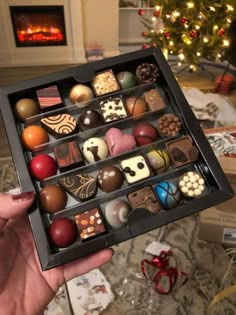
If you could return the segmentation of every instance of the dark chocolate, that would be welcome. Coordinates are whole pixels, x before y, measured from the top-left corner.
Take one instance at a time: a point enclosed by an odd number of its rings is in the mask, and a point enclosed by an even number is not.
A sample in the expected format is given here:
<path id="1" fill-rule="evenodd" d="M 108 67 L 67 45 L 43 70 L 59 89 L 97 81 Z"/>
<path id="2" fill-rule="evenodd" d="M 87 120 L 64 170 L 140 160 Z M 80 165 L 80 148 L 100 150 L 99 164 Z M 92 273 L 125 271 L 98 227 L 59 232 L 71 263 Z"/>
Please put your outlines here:
<path id="1" fill-rule="evenodd" d="M 100 113 L 98 111 L 91 109 L 85 109 L 80 115 L 78 120 L 78 124 L 81 131 L 86 131 L 91 129 L 96 128 L 102 125 L 103 125 L 102 117 Z"/>
<path id="2" fill-rule="evenodd" d="M 93 236 L 95 236 L 102 233 L 106 231 L 101 217 L 98 208 L 95 208 L 75 216 L 75 220 L 80 234 L 81 239 L 84 240 Z"/>
<path id="3" fill-rule="evenodd" d="M 146 83 L 155 82 L 158 76 L 159 76 L 159 72 L 158 68 L 155 64 L 149 63 L 143 63 L 139 65 L 136 70 L 136 76 L 139 83 L 142 84 Z"/>
<path id="4" fill-rule="evenodd" d="M 54 147 L 54 154 L 60 171 L 66 171 L 72 168 L 73 167 L 78 167 L 84 165 L 84 161 L 78 145 L 76 141 L 72 141 L 70 142 L 64 143 Z"/>
<path id="5" fill-rule="evenodd" d="M 95 197 L 95 196 L 97 192 L 97 186 L 96 179 L 95 179 L 91 176 L 87 174 L 79 174 L 77 175 L 68 175 L 70 176 L 60 178 L 58 182 L 69 194 L 77 200 L 81 201 L 85 201 Z"/>
<path id="6" fill-rule="evenodd" d="M 128 199 L 132 209 L 140 208 L 144 208 L 151 212 L 151 213 L 155 213 L 159 211 L 160 209 L 160 205 L 158 201 L 152 188 L 153 187 L 147 186 L 145 187 L 135 191 L 128 194 Z"/>

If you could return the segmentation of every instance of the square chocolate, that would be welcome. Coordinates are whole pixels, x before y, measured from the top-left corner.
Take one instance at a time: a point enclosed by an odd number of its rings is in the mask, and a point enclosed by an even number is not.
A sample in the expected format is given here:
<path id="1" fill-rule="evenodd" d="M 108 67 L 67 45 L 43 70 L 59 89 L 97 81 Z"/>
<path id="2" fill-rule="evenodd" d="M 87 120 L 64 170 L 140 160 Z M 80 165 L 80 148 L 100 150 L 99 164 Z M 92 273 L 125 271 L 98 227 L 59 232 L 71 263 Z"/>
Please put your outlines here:
<path id="1" fill-rule="evenodd" d="M 96 75 L 93 80 L 92 83 L 93 88 L 97 96 L 99 96 L 118 91 L 121 89 L 115 76 L 112 70 L 108 70 L 97 74 Z"/>
<path id="2" fill-rule="evenodd" d="M 38 101 L 43 112 L 44 111 L 53 110 L 56 106 L 56 108 L 62 105 L 62 100 L 57 86 L 56 85 L 52 85 L 52 86 L 47 87 L 36 91 Z"/>
<path id="3" fill-rule="evenodd" d="M 150 111 L 153 111 L 162 110 L 166 108 L 166 105 L 163 99 L 157 89 L 152 89 L 144 93 L 144 99 L 146 102 Z"/>
<path id="4" fill-rule="evenodd" d="M 152 172 L 143 155 L 138 155 L 124 160 L 120 162 L 121 168 L 122 170 L 129 185 L 130 184 L 131 184 L 152 176 Z"/>
<path id="5" fill-rule="evenodd" d="M 123 101 L 122 98 L 118 97 L 109 97 L 109 98 L 100 102 L 100 107 L 103 118 L 105 123 L 121 119 L 126 118 L 128 115 Z"/>
<path id="6" fill-rule="evenodd" d="M 102 233 L 106 231 L 105 227 L 102 220 L 101 216 L 99 212 L 99 208 L 95 208 L 75 216 L 75 220 L 80 234 L 81 239 L 84 240 L 93 236 L 95 236 Z"/>
<path id="7" fill-rule="evenodd" d="M 166 143 L 166 147 L 173 163 L 176 167 L 180 166 L 197 161 L 199 157 L 199 151 L 196 146 L 193 145 L 192 140 L 190 136 L 185 136 L 172 141 Z"/>
<path id="8" fill-rule="evenodd" d="M 73 141 L 69 142 L 63 143 L 55 147 L 54 148 L 54 154 L 59 168 L 61 172 L 67 171 L 68 170 L 74 167 L 78 167 L 84 165 L 84 161 L 78 145 L 76 141 Z"/>
<path id="9" fill-rule="evenodd" d="M 127 195 L 130 205 L 132 209 L 140 208 L 144 208 L 148 210 L 149 212 L 154 213 L 158 212 L 160 209 L 160 205 L 153 190 L 151 186 L 147 186 L 132 192 Z"/>

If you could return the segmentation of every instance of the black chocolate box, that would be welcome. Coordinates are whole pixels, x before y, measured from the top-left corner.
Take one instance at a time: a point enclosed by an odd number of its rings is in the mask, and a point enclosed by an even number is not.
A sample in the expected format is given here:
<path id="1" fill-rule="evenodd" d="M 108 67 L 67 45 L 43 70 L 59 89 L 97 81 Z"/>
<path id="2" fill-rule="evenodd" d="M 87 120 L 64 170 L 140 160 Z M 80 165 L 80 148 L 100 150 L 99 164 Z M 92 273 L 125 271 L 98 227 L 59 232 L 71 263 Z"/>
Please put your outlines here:
<path id="1" fill-rule="evenodd" d="M 150 48 L 71 68 L 3 88 L 0 92 L 0 106 L 20 185 L 22 191 L 36 191 L 36 201 L 28 213 L 42 269 L 46 270 L 119 243 L 180 219 L 229 199 L 233 196 L 233 192 L 201 128 L 172 73 L 168 64 L 159 48 Z M 47 188 L 52 186 L 52 191 L 48 193 Z"/>

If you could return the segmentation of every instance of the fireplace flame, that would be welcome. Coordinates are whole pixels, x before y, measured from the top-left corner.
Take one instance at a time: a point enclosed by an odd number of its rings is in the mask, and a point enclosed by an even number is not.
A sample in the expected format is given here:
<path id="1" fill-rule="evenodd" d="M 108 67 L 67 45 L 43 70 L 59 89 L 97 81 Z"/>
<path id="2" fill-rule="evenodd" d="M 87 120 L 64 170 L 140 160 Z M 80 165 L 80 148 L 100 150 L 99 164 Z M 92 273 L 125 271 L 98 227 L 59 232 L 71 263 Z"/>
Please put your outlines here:
<path id="1" fill-rule="evenodd" d="M 47 27 L 43 26 L 29 26 L 25 29 L 21 29 L 17 30 L 17 36 L 19 41 L 22 42 L 32 41 L 37 42 L 44 42 L 51 41 L 56 42 L 64 40 L 64 35 L 58 27 L 52 26 Z"/>

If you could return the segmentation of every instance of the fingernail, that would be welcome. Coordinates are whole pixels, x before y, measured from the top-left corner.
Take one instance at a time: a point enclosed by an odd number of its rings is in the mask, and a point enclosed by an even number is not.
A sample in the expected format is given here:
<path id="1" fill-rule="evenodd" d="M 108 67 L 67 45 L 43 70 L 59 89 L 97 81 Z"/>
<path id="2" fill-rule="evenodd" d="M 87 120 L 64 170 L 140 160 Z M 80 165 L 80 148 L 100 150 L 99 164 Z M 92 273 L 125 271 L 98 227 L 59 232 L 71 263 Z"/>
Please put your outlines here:
<path id="1" fill-rule="evenodd" d="M 13 201 L 17 201 L 21 202 L 29 200 L 33 198 L 34 194 L 34 192 L 32 191 L 30 192 L 25 192 L 20 194 L 14 195 L 12 195 L 12 197 Z"/>

